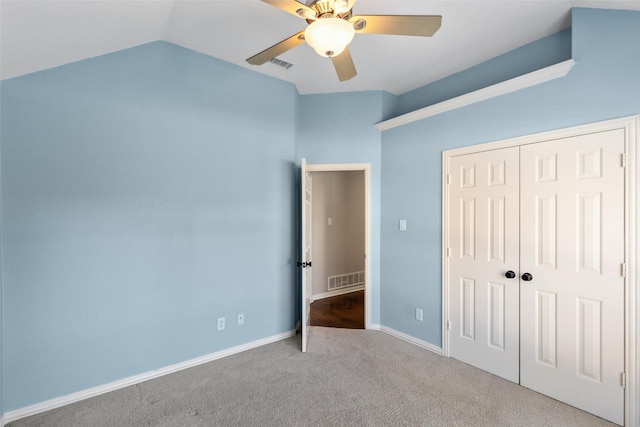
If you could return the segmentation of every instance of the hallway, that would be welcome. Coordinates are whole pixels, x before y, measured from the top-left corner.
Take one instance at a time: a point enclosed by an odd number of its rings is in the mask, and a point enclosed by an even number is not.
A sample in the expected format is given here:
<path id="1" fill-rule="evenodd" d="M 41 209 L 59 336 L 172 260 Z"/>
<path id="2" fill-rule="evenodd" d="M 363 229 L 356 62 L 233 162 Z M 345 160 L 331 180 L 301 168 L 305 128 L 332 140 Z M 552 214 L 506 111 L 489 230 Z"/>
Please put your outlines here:
<path id="1" fill-rule="evenodd" d="M 318 300 L 311 304 L 311 326 L 319 326 L 354 329 L 364 329 L 364 290 L 327 298 Z"/>

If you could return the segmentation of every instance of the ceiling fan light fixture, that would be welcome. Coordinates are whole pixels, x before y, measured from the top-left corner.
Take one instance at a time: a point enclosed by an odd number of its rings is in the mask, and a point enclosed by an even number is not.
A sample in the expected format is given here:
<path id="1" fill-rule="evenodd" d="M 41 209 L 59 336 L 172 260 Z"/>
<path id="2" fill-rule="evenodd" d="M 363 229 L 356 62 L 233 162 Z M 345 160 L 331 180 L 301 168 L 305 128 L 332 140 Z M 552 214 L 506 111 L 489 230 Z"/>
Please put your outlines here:
<path id="1" fill-rule="evenodd" d="M 345 13 L 349 11 L 349 1 L 347 0 L 335 0 L 334 3 L 334 9 L 336 13 Z"/>
<path id="2" fill-rule="evenodd" d="M 311 9 L 307 9 L 301 8 L 296 11 L 296 12 L 298 16 L 304 19 L 311 20 L 313 20 L 317 18 L 317 17 L 316 13 Z"/>
<path id="3" fill-rule="evenodd" d="M 305 38 L 307 42 L 319 55 L 327 57 L 333 57 L 341 54 L 353 39 L 355 32 L 354 28 L 348 21 L 338 18 L 323 18 L 311 23 L 307 28 L 305 32 Z"/>

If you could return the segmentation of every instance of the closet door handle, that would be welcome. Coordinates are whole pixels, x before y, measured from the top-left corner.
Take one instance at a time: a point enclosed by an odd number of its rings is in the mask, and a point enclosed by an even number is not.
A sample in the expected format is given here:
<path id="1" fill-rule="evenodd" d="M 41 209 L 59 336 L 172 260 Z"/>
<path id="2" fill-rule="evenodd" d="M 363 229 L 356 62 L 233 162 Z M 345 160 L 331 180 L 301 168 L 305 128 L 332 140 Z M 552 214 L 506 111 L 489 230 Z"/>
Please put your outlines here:
<path id="1" fill-rule="evenodd" d="M 514 271 L 510 270 L 505 273 L 505 277 L 509 279 L 512 279 L 516 277 L 516 273 Z"/>
<path id="2" fill-rule="evenodd" d="M 521 277 L 523 281 L 531 281 L 533 278 L 532 274 L 528 273 L 524 273 Z"/>

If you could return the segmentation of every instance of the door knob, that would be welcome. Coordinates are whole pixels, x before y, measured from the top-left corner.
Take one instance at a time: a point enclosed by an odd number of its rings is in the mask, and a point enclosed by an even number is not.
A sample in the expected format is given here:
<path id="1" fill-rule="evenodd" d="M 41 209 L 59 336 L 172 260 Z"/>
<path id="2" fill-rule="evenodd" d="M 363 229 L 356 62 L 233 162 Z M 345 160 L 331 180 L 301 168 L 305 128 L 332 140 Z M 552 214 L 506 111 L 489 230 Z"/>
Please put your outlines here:
<path id="1" fill-rule="evenodd" d="M 533 278 L 532 274 L 528 273 L 524 273 L 521 277 L 523 281 L 531 281 Z"/>
<path id="2" fill-rule="evenodd" d="M 505 277 L 509 279 L 512 279 L 516 277 L 516 273 L 514 271 L 510 270 L 505 273 Z"/>

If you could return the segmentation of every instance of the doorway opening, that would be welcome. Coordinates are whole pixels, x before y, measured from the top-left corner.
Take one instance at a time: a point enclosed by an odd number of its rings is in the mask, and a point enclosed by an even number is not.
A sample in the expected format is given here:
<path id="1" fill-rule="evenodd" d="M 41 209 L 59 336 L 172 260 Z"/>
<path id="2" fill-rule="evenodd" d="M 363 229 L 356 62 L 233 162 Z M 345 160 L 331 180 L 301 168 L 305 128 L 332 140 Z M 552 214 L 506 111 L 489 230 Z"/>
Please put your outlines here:
<path id="1" fill-rule="evenodd" d="M 311 326 L 320 326 L 357 329 L 365 329 L 365 284 L 366 280 L 365 267 L 366 258 L 365 239 L 365 174 L 363 170 L 339 170 L 337 171 L 319 171 L 311 172 L 313 185 L 312 200 L 312 247 L 313 259 L 310 320 Z"/>
<path id="2" fill-rule="evenodd" d="M 305 159 L 302 159 L 300 171 L 301 175 L 301 186 L 300 213 L 301 235 L 300 258 L 297 265 L 302 268 L 301 277 L 301 331 L 302 339 L 301 346 L 302 352 L 306 352 L 310 329 L 311 305 L 313 301 L 313 271 L 318 264 L 323 262 L 322 258 L 314 258 L 313 253 L 313 178 L 315 173 L 326 172 L 358 172 L 363 184 L 364 214 L 362 222 L 364 230 L 364 252 L 359 254 L 364 260 L 364 278 L 359 271 L 343 271 L 326 277 L 326 288 L 326 292 L 316 293 L 316 299 L 324 299 L 317 296 L 338 296 L 328 292 L 350 287 L 342 285 L 354 284 L 356 280 L 364 283 L 364 329 L 371 329 L 371 281 L 370 244 L 371 240 L 370 187 L 370 164 L 329 164 L 313 165 L 307 164 Z M 331 217 L 331 225 L 334 226 L 334 217 L 325 216 L 322 220 L 328 224 Z M 336 209 L 342 211 L 339 203 Z"/>

